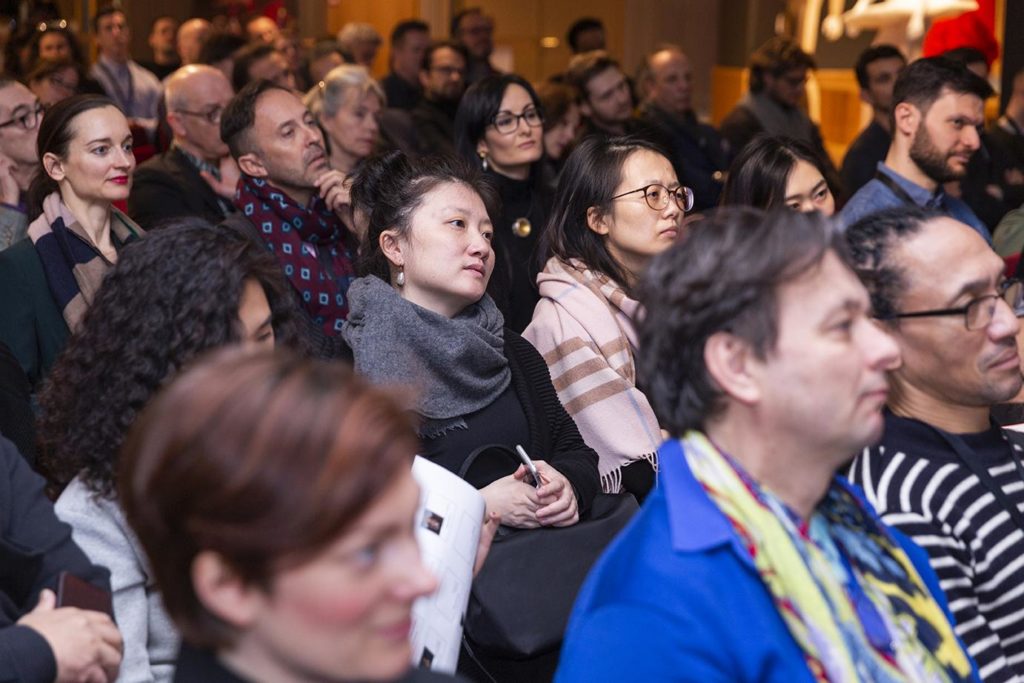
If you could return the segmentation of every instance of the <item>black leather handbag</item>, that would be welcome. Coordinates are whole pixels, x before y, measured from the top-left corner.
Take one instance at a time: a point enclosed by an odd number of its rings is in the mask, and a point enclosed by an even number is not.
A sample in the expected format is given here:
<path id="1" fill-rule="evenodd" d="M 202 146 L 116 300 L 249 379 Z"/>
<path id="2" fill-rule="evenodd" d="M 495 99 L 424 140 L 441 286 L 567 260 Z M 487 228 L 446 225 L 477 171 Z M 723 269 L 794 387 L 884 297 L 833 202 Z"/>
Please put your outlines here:
<path id="1" fill-rule="evenodd" d="M 591 567 L 614 537 L 623 529 L 638 508 L 635 498 L 628 494 L 598 494 L 586 516 L 573 526 L 526 529 L 499 528 L 485 563 L 472 585 L 464 628 L 465 636 L 472 646 L 487 655 L 513 659 L 527 659 L 556 649 L 560 646 L 575 598 Z M 479 448 L 468 457 L 458 475 L 479 489 L 515 471 L 521 462 L 515 452 L 506 446 L 494 445 Z"/>

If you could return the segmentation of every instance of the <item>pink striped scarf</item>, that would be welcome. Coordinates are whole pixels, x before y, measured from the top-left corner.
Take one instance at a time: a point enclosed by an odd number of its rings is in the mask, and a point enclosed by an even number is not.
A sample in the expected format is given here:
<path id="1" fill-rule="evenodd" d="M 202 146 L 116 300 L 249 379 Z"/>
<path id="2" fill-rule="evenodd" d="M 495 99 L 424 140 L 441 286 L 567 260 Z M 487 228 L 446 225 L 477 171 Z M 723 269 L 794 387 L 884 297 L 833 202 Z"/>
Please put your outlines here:
<path id="1" fill-rule="evenodd" d="M 579 261 L 564 262 L 552 257 L 538 277 L 541 299 L 537 305 L 532 321 L 523 334 L 544 357 L 560 400 L 575 421 L 586 443 L 598 453 L 602 487 L 605 492 L 616 493 L 621 490 L 621 467 L 631 461 L 644 459 L 656 466 L 656 453 L 662 439 L 660 427 L 646 396 L 637 388 L 634 360 L 637 344 L 634 322 L 642 312 L 641 304 L 627 296 L 620 286 L 602 274 L 591 271 Z"/>

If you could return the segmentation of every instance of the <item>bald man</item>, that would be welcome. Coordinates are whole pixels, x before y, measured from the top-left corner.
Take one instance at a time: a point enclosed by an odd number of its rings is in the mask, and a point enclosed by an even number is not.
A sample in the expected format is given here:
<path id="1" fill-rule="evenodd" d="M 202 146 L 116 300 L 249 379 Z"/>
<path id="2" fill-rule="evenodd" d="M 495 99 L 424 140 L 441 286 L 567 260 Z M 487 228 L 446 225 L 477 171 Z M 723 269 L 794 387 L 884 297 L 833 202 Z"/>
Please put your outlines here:
<path id="1" fill-rule="evenodd" d="M 198 63 L 201 49 L 211 30 L 211 23 L 201 18 L 193 18 L 182 23 L 178 29 L 176 41 L 177 49 L 182 65 L 188 65 Z"/>
<path id="2" fill-rule="evenodd" d="M 238 170 L 220 136 L 220 119 L 222 111 L 233 95 L 232 86 L 220 70 L 209 66 L 192 64 L 181 68 L 168 77 L 165 87 L 168 124 L 173 134 L 172 144 L 167 152 L 144 163 L 136 171 L 131 194 L 128 201 L 129 214 L 142 226 L 150 229 L 165 220 L 190 216 L 202 217 L 216 224 L 234 210 L 231 203 L 238 177 Z"/>

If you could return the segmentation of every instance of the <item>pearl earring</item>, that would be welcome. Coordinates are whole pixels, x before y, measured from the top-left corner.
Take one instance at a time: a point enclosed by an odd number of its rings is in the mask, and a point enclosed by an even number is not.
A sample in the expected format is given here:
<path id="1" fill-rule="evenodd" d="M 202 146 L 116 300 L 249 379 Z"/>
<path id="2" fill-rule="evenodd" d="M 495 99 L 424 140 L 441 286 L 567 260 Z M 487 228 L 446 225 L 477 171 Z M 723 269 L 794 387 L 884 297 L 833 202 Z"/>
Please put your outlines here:
<path id="1" fill-rule="evenodd" d="M 486 152 L 481 151 L 477 153 L 481 161 L 482 169 L 485 173 L 489 169 L 489 165 L 487 159 Z"/>
<path id="2" fill-rule="evenodd" d="M 405 278 L 404 269 L 399 271 L 396 277 L 396 284 L 400 287 L 404 286 L 405 282 Z"/>

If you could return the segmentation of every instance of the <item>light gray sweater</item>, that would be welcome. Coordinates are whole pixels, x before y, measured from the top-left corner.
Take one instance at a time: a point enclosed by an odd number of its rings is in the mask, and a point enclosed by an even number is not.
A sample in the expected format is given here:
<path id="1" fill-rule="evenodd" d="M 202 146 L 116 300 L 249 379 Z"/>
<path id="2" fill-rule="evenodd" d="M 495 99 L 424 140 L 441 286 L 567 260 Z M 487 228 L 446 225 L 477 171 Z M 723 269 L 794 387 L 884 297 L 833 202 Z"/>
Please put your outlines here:
<path id="1" fill-rule="evenodd" d="M 55 506 L 58 517 L 71 526 L 73 539 L 92 562 L 109 568 L 115 618 L 124 640 L 124 655 L 117 683 L 170 683 L 173 678 L 174 665 L 179 643 L 179 636 L 163 607 L 160 594 L 155 588 L 146 557 L 117 502 L 95 496 L 78 477 L 65 489 Z"/>

